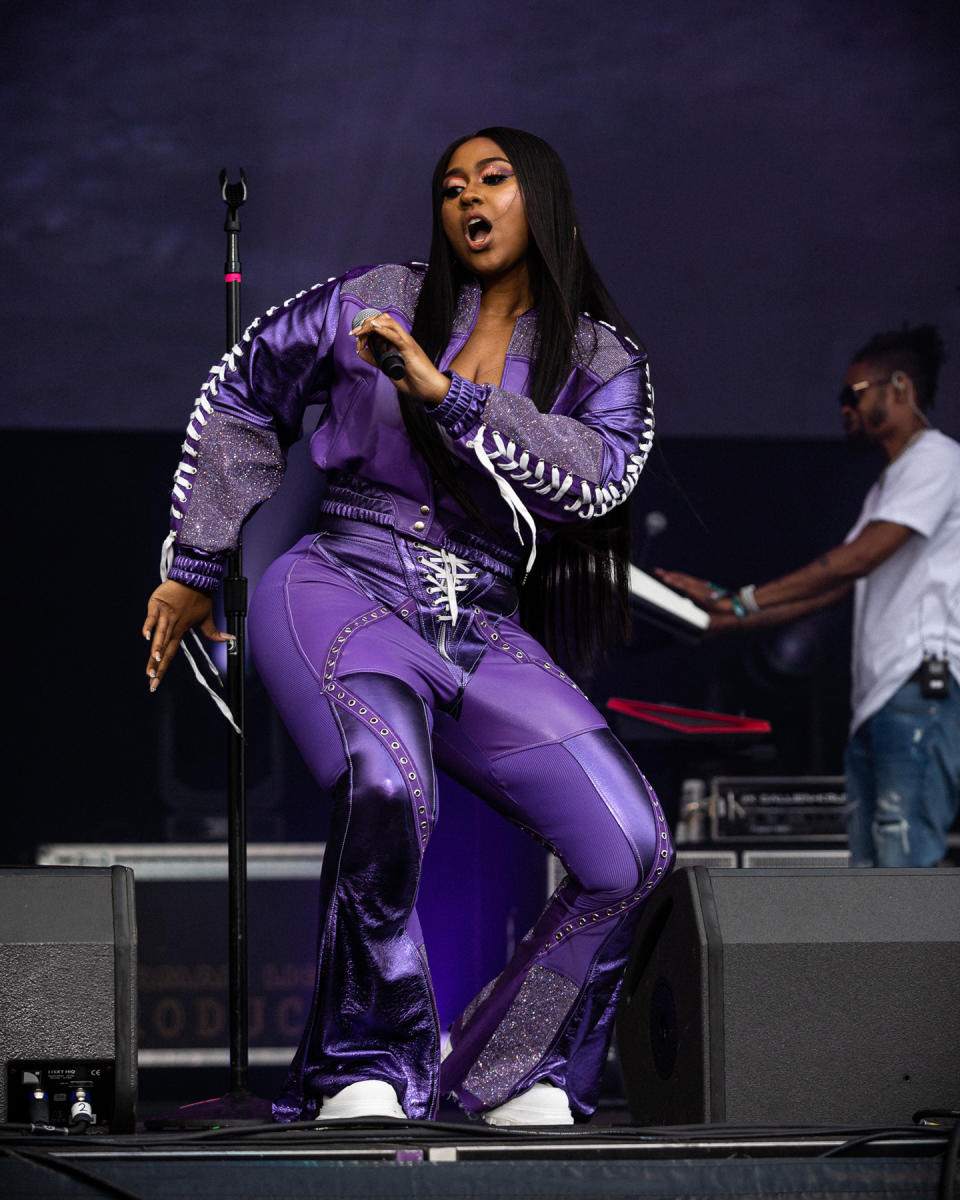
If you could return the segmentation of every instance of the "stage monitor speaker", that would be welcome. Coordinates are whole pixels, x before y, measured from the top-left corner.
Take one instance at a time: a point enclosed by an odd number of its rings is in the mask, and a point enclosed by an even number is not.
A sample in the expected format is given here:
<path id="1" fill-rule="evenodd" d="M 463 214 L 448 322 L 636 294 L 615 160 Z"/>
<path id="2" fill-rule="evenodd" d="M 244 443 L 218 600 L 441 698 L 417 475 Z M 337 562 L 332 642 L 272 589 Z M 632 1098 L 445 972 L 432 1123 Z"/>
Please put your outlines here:
<path id="1" fill-rule="evenodd" d="M 726 1123 L 746 1126 L 908 1124 L 919 1108 L 960 1108 L 960 869 L 716 869 L 699 866 L 676 870 L 647 902 L 635 937 L 617 1013 L 617 1042 L 632 1121 L 647 1126 Z"/>
<path id="2" fill-rule="evenodd" d="M 104 868 L 0 868 L 0 1121 L 104 1126 L 116 1133 L 135 1131 L 137 1084 L 136 932 L 133 872 L 125 866 Z"/>

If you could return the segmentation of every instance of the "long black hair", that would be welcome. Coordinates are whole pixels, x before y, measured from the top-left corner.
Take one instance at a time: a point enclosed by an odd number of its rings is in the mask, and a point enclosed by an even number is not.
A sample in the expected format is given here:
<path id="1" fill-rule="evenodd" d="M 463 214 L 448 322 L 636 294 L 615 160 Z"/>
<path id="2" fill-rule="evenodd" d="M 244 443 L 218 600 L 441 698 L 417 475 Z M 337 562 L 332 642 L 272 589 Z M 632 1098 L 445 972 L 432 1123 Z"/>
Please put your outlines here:
<path id="1" fill-rule="evenodd" d="M 457 139 L 443 151 L 434 171 L 432 183 L 433 228 L 429 260 L 415 314 L 411 335 L 437 364 L 451 336 L 458 292 L 469 276 L 455 256 L 442 227 L 442 180 L 452 155 L 464 142 L 481 137 L 494 141 L 512 165 L 523 200 L 529 232 L 528 265 L 537 317 L 531 398 L 540 412 L 548 412 L 579 355 L 577 332 L 581 312 L 612 324 L 623 334 L 637 341 L 590 261 L 580 235 L 567 172 L 555 150 L 537 135 L 506 127 L 489 127 Z M 553 649 L 573 649 L 580 662 L 611 642 L 617 630 L 629 638 L 629 568 L 630 526 L 626 502 L 601 518 L 557 527 L 549 544 L 541 550 L 520 595 L 521 618 L 532 633 Z M 401 397 L 401 407 L 407 430 L 435 476 L 470 515 L 484 520 L 457 477 L 457 466 L 442 441 L 437 427 L 417 401 Z"/>

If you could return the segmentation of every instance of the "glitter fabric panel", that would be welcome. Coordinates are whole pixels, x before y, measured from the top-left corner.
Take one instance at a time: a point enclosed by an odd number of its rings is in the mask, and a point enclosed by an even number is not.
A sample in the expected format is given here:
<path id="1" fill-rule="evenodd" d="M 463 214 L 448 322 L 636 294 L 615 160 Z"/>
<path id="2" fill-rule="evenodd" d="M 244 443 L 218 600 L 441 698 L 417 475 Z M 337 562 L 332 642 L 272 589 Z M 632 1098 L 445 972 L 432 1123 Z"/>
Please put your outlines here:
<path id="1" fill-rule="evenodd" d="M 532 310 L 519 316 L 516 322 L 507 351 L 508 356 L 515 356 L 530 359 L 535 358 L 536 340 L 536 312 Z"/>
<path id="2" fill-rule="evenodd" d="M 600 516 L 627 500 L 637 483 L 653 441 L 653 392 L 644 353 L 603 324 L 583 316 L 577 335 L 576 364 L 548 413 L 541 412 L 527 395 L 531 358 L 537 346 L 535 313 L 525 313 L 516 322 L 500 387 L 473 383 L 448 370 L 452 380 L 447 400 L 429 411 L 447 436 L 453 451 L 469 463 L 472 458 L 495 478 L 502 498 L 514 516 L 520 516 L 531 530 L 540 517 L 557 524 Z M 452 342 L 442 362 L 454 361 L 456 345 Z"/>
<path id="3" fill-rule="evenodd" d="M 190 489 L 190 503 L 179 530 L 179 539 L 186 545 L 210 552 L 225 552 L 235 547 L 241 523 L 249 512 L 272 495 L 281 482 L 285 468 L 285 458 L 276 435 L 271 429 L 252 425 L 220 412 L 215 412 L 208 417 Z"/>
<path id="4" fill-rule="evenodd" d="M 282 475 L 285 449 L 298 437 L 306 405 L 323 399 L 325 360 L 336 335 L 339 310 L 337 280 L 299 293 L 251 322 L 238 342 L 212 368 L 197 397 L 188 422 L 182 456 L 173 481 L 170 530 L 178 544 L 221 554 L 234 546 L 241 521 L 276 488 Z M 189 573 L 189 564 L 182 562 L 176 569 Z"/>
<path id="5" fill-rule="evenodd" d="M 638 348 L 629 343 L 625 344 L 620 335 L 604 324 L 581 315 L 576 336 L 577 354 L 580 364 L 601 382 L 607 382 L 632 364 L 640 355 Z"/>
<path id="6" fill-rule="evenodd" d="M 579 989 L 576 983 L 546 968 L 533 967 L 514 1001 L 464 1080 L 463 1086 L 488 1106 L 494 1106 L 504 1101 L 516 1083 L 526 1075 L 543 1057 L 575 1000 Z"/>
<path id="7" fill-rule="evenodd" d="M 423 270 L 412 270 L 410 266 L 398 264 L 384 264 L 354 276 L 342 286 L 342 298 L 354 297 L 363 308 L 375 308 L 381 311 L 391 309 L 402 315 L 408 324 L 412 324 L 414 313 L 422 284 Z"/>
<path id="8" fill-rule="evenodd" d="M 532 450 L 537 457 L 592 483 L 600 483 L 603 463 L 603 439 L 599 433 L 578 421 L 562 415 L 540 413 L 530 399 L 498 388 L 491 388 L 481 419 L 489 429 L 516 443 L 519 448 Z"/>
<path id="9" fill-rule="evenodd" d="M 606 382 L 625 369 L 638 357 L 639 349 L 609 327 L 582 314 L 577 327 L 575 358 L 579 368 L 590 373 L 596 382 Z M 508 349 L 506 354 L 533 360 L 536 355 L 537 343 L 536 312 L 532 310 L 518 317 Z"/>
<path id="10" fill-rule="evenodd" d="M 468 335 L 472 330 L 475 324 L 479 309 L 480 289 L 476 281 L 470 280 L 458 294 L 453 323 L 453 333 L 457 335 Z"/>
<path id="11" fill-rule="evenodd" d="M 409 326 L 422 283 L 422 264 L 364 267 L 298 294 L 254 320 L 205 381 L 188 426 L 184 452 L 174 483 L 171 525 L 177 545 L 206 554 L 223 554 L 234 546 L 241 521 L 274 490 L 283 472 L 283 454 L 300 432 L 307 405 L 324 405 L 311 442 L 312 461 L 324 472 L 363 478 L 367 491 L 357 502 L 333 498 L 338 515 L 378 521 L 435 545 L 446 545 L 464 525 L 464 513 L 436 484 L 410 444 L 391 382 L 356 356 L 350 318 L 362 307 L 388 309 Z M 580 359 L 549 414 L 540 414 L 525 394 L 535 342 L 535 313 L 526 313 L 517 321 L 500 389 L 459 381 L 449 407 L 436 414 L 443 435 L 465 467 L 464 483 L 488 516 L 499 545 L 488 557 L 500 563 L 527 560 L 529 548 L 513 529 L 516 508 L 502 485 L 506 484 L 532 519 L 568 524 L 602 514 L 625 500 L 635 486 L 652 439 L 652 397 L 643 356 L 605 327 L 584 317 L 578 340 Z M 444 360 L 455 354 L 475 325 L 480 289 L 469 281 L 458 295 L 453 335 Z M 184 582 L 215 588 L 219 563 L 208 571 L 187 553 L 175 567 Z"/>

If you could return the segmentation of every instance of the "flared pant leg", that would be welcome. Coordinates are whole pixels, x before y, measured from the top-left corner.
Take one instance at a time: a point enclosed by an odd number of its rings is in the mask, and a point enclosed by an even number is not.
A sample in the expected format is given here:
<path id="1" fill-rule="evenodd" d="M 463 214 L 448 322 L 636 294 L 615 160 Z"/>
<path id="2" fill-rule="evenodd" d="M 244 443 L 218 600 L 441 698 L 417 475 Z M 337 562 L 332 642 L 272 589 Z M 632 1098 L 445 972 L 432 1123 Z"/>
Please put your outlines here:
<path id="1" fill-rule="evenodd" d="M 438 695 L 424 680 L 433 653 L 404 621 L 410 610 L 376 603 L 314 553 L 287 555 L 266 572 L 251 607 L 251 628 L 259 672 L 307 765 L 335 802 L 321 877 L 321 919 L 315 992 L 304 1035 L 274 1113 L 278 1120 L 311 1119 L 324 1098 L 359 1080 L 380 1079 L 392 1084 L 409 1118 L 435 1115 L 440 1051 L 438 1021 L 415 908 L 421 860 L 436 818 L 436 786 L 431 747 L 432 711 Z"/>
<path id="2" fill-rule="evenodd" d="M 490 646 L 466 689 L 458 722 L 439 717 L 434 739 L 439 765 L 555 851 L 568 873 L 500 976 L 484 989 L 456 1022 L 452 1031 L 453 1049 L 441 1066 L 441 1091 L 455 1093 L 464 1107 L 476 1113 L 496 1106 L 543 1080 L 565 1090 L 574 1113 L 585 1119 L 595 1110 L 611 1035 L 618 992 L 641 904 L 671 869 L 673 850 L 662 808 L 652 789 L 591 703 L 548 657 L 542 647 L 512 621 L 495 622 L 477 612 L 477 626 Z"/>
<path id="3" fill-rule="evenodd" d="M 321 881 L 321 924 L 314 1004 L 283 1094 L 273 1108 L 279 1120 L 311 1118 L 325 1096 L 363 1078 L 390 1082 L 410 1118 L 433 1117 L 441 1086 L 474 1113 L 496 1106 L 540 1079 L 565 1089 L 574 1112 L 585 1118 L 595 1109 L 618 989 L 640 904 L 671 867 L 672 852 L 662 810 L 648 785 L 596 710 L 534 640 L 509 619 L 474 606 L 462 610 L 445 656 L 423 635 L 416 608 L 431 601 L 383 588 L 380 603 L 305 542 L 267 571 L 251 606 L 251 639 L 261 675 L 312 774 L 336 799 Z M 568 872 L 565 880 L 500 976 L 469 1006 L 452 1030 L 453 1049 L 440 1071 L 436 1012 L 415 909 L 421 859 L 437 814 L 434 762 L 558 853 Z"/>

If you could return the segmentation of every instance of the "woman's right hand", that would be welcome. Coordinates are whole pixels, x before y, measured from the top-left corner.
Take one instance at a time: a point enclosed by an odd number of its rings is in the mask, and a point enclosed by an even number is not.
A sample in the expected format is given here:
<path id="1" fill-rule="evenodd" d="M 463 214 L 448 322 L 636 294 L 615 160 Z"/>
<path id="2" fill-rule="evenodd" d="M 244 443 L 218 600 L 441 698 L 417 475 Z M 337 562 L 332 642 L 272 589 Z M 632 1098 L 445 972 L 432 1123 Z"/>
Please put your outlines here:
<path id="1" fill-rule="evenodd" d="M 450 387 L 450 378 L 439 371 L 412 336 L 398 321 L 387 313 L 380 313 L 367 318 L 350 332 L 356 339 L 357 353 L 368 364 L 376 366 L 376 359 L 368 344 L 371 335 L 378 335 L 402 354 L 405 366 L 405 373 L 401 378 L 391 380 L 400 394 L 414 397 L 429 405 L 439 404 L 445 397 Z"/>
<path id="2" fill-rule="evenodd" d="M 216 642 L 232 641 L 232 635 L 218 630 L 212 618 L 212 596 L 169 579 L 158 587 L 149 598 L 146 617 L 142 630 L 143 635 L 151 644 L 146 671 L 151 692 L 156 691 L 168 668 L 184 635 L 196 625 L 209 640 Z"/>

